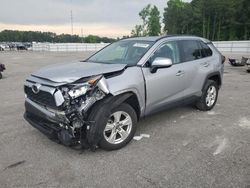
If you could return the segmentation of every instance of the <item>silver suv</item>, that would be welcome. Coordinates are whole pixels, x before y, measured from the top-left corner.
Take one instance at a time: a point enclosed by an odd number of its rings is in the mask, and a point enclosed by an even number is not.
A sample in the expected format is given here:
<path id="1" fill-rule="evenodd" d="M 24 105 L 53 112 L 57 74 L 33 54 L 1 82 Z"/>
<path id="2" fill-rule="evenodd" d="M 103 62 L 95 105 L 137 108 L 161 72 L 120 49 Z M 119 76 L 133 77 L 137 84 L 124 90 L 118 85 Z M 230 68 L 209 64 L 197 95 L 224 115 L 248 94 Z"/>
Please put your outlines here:
<path id="1" fill-rule="evenodd" d="M 99 146 L 106 150 L 118 149 L 126 145 L 134 136 L 137 122 L 140 118 L 167 108 L 181 104 L 194 103 L 198 109 L 205 111 L 212 109 L 216 103 L 219 89 L 222 83 L 224 63 L 224 58 L 208 39 L 190 36 L 166 36 L 164 37 L 145 37 L 124 39 L 109 45 L 84 61 L 50 66 L 42 69 L 34 73 L 26 80 L 24 88 L 26 96 L 25 103 L 26 110 L 24 117 L 30 124 L 46 134 L 49 138 L 54 139 L 67 146 L 73 146 L 77 145 L 94 150 Z"/>

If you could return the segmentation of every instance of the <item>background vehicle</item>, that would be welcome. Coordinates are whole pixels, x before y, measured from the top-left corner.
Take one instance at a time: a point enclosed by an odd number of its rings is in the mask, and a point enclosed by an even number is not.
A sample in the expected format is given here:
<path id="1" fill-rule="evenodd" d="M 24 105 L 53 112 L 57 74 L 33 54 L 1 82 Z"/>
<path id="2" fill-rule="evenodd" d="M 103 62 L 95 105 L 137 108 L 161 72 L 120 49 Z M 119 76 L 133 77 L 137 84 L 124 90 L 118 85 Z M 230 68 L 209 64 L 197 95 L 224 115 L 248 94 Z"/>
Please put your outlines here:
<path id="1" fill-rule="evenodd" d="M 64 144 L 69 146 L 80 142 L 82 147 L 94 149 L 99 146 L 107 150 L 119 149 L 127 144 L 134 136 L 137 122 L 140 118 L 164 109 L 172 107 L 180 104 L 195 103 L 198 109 L 205 111 L 213 108 L 216 103 L 219 89 L 222 83 L 224 57 L 218 51 L 211 42 L 203 38 L 188 36 L 167 36 L 165 37 L 148 37 L 124 39 L 108 46 L 95 54 L 83 62 L 53 66 L 42 69 L 32 74 L 25 82 L 25 90 L 26 96 L 25 105 L 26 109 L 25 118 L 29 123 L 50 137 L 58 139 Z"/>
<path id="2" fill-rule="evenodd" d="M 19 50 L 28 50 L 28 49 L 24 44 L 20 43 L 16 45 L 16 49 Z"/>
<path id="3" fill-rule="evenodd" d="M 4 49 L 5 49 L 3 45 L 0 45 L 0 51 L 4 51 Z"/>

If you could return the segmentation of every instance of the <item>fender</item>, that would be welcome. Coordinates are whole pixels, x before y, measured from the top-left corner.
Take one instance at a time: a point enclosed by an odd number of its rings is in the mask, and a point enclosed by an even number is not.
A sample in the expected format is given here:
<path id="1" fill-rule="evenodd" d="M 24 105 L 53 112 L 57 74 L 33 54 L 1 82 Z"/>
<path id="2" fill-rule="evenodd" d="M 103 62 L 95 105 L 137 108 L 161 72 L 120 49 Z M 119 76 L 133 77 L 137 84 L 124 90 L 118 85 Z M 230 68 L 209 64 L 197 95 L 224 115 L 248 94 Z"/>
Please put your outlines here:
<path id="1" fill-rule="evenodd" d="M 145 115 L 144 114 L 145 108 L 146 103 L 145 105 L 146 100 L 145 102 L 145 97 L 143 97 L 140 95 L 140 91 L 139 93 L 136 88 L 130 88 L 128 89 L 119 91 L 112 93 L 110 93 L 114 96 L 119 96 L 123 95 L 127 93 L 130 93 L 131 95 L 129 97 L 133 94 L 136 96 L 139 103 L 139 107 L 141 116 Z M 145 90 L 145 94 L 146 96 L 146 92 Z M 126 100 L 125 98 L 124 102 Z"/>
<path id="2" fill-rule="evenodd" d="M 221 85 L 222 81 L 221 76 L 219 71 L 215 71 L 217 72 L 213 72 L 207 75 L 203 83 L 202 89 L 202 91 L 207 81 L 208 79 L 209 81 L 209 78 L 216 76 L 220 77 L 219 78 L 219 88 Z"/>

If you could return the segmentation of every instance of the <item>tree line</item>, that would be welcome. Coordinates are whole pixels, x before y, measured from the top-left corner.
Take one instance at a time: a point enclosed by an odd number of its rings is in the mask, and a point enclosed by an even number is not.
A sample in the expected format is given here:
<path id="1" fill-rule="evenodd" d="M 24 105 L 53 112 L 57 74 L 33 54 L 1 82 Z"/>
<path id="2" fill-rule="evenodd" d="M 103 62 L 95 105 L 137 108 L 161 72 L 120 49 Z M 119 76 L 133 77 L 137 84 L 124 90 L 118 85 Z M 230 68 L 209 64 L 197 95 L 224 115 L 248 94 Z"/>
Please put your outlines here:
<path id="1" fill-rule="evenodd" d="M 50 32 L 29 31 L 27 31 L 7 30 L 5 30 L 0 32 L 0 42 L 42 42 L 61 43 L 71 43 L 69 42 L 78 43 L 82 43 L 80 42 L 89 43 L 98 43 L 102 42 L 106 43 L 110 43 L 115 41 L 116 40 L 111 38 L 105 37 L 101 37 L 93 35 L 90 35 L 85 37 L 81 37 L 77 35 L 63 34 L 57 35 L 56 33 Z"/>
<path id="2" fill-rule="evenodd" d="M 169 34 L 183 34 L 200 36 L 214 41 L 229 40 L 250 40 L 250 0 L 193 0 L 190 2 L 184 2 L 181 0 L 171 0 L 166 1 L 166 5 L 162 17 L 158 8 L 154 5 L 148 5 L 139 12 L 139 16 L 141 19 L 142 23 L 135 26 L 131 33 L 131 36 L 155 36 Z M 0 42 L 50 42 L 54 43 L 58 42 L 63 43 L 71 42 L 100 43 L 100 42 L 109 43 L 114 42 L 116 39 L 91 35 L 85 37 L 81 37 L 77 35 L 63 34 L 58 35 L 55 33 L 50 32 L 28 31 L 5 30 L 0 32 Z M 130 36 L 123 36 L 124 39 Z"/>
<path id="3" fill-rule="evenodd" d="M 181 0 L 169 0 L 166 5 L 163 15 L 161 20 L 160 12 L 156 6 L 148 5 L 139 13 L 139 15 L 143 23 L 135 26 L 131 33 L 132 36 L 148 36 L 168 34 L 181 34 L 194 35 L 204 37 L 214 41 L 229 40 L 250 40 L 250 0 L 193 0 L 190 2 L 184 2 Z M 164 25 L 162 29 L 160 25 Z"/>

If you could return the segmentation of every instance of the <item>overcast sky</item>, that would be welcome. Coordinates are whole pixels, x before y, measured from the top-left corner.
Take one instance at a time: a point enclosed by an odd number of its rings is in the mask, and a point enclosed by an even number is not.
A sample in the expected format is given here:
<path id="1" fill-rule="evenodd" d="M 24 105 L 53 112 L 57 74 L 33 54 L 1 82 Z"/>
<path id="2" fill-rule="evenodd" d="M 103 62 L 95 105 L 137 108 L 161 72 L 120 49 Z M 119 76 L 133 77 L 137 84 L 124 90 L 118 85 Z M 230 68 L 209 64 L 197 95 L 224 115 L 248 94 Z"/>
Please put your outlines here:
<path id="1" fill-rule="evenodd" d="M 157 6 L 161 12 L 161 17 L 164 9 L 167 4 L 167 0 L 0 0 L 0 30 L 8 29 L 29 30 L 33 30 L 50 31 L 58 33 L 71 33 L 70 18 L 70 12 L 73 11 L 74 34 L 78 34 L 81 35 L 81 30 L 83 31 L 83 35 L 94 34 L 102 36 L 116 37 L 120 37 L 124 35 L 129 35 L 132 29 L 135 25 L 141 23 L 138 14 L 142 8 L 144 8 L 149 3 Z"/>

